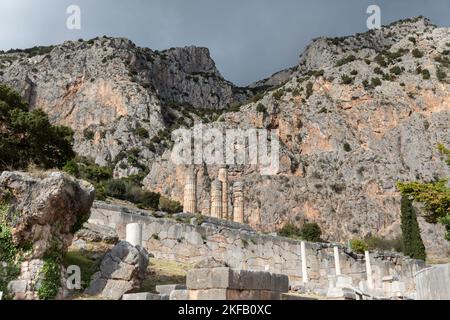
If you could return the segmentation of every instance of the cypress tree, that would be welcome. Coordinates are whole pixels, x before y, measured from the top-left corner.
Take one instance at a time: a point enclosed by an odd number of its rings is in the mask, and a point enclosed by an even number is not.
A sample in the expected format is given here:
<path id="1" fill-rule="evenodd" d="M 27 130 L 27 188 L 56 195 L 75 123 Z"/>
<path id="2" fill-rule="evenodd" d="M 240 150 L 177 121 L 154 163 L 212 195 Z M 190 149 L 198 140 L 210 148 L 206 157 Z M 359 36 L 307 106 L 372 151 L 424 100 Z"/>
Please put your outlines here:
<path id="1" fill-rule="evenodd" d="M 425 247 L 421 238 L 419 225 L 417 219 L 416 213 L 408 196 L 403 196 L 401 202 L 401 226 L 402 230 L 403 250 L 404 254 L 414 259 L 426 260 L 426 254 Z"/>

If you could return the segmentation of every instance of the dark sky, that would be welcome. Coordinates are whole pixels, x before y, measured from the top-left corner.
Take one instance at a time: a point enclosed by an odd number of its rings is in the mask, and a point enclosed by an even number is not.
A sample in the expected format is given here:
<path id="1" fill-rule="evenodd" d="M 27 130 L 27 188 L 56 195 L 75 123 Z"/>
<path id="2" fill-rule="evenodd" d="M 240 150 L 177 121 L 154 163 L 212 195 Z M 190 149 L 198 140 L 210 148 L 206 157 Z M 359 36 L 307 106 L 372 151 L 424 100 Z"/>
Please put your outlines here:
<path id="1" fill-rule="evenodd" d="M 222 74 L 229 80 L 242 85 L 264 78 L 279 70 L 295 65 L 302 50 L 314 38 L 320 36 L 341 36 L 366 31 L 367 7 L 371 4 L 380 5 L 382 12 L 382 23 L 386 24 L 398 19 L 420 15 L 428 17 L 438 26 L 450 26 L 450 0 L 444 0 L 253 0 L 0 0 L 0 49 L 21 48 L 60 43 L 66 40 L 87 39 L 103 35 L 128 37 L 138 45 L 160 50 L 178 46 L 195 45 L 208 47 Z M 66 8 L 73 4 L 81 6 L 82 30 L 70 30 L 66 28 Z"/>

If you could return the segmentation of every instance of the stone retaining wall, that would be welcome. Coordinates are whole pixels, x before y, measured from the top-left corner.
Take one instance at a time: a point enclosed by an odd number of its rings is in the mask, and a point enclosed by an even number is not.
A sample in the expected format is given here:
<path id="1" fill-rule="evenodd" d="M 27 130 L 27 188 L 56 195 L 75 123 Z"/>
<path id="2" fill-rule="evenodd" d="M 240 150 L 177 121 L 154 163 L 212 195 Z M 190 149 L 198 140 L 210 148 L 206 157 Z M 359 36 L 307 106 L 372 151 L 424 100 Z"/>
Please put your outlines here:
<path id="1" fill-rule="evenodd" d="M 142 235 L 143 246 L 157 258 L 166 259 L 191 264 L 198 263 L 207 257 L 226 262 L 230 267 L 245 270 L 266 271 L 288 275 L 291 286 L 302 284 L 301 242 L 282 237 L 259 234 L 246 225 L 204 217 L 201 218 L 187 215 L 181 215 L 169 216 L 162 213 L 153 213 L 141 210 L 110 205 L 103 202 L 96 202 L 92 208 L 90 222 L 109 226 L 115 229 L 122 240 L 126 238 L 125 231 L 127 223 L 139 223 L 143 226 Z M 407 292 L 412 295 L 415 290 L 414 274 L 426 266 L 423 262 L 407 258 L 399 254 L 374 252 L 370 254 L 375 288 L 383 288 L 383 277 L 394 276 L 405 283 Z M 309 280 L 308 287 L 317 293 L 325 294 L 328 287 L 328 276 L 336 274 L 333 252 L 334 244 L 306 243 L 307 268 Z M 340 246 L 340 262 L 342 274 L 351 276 L 354 285 L 358 286 L 359 282 L 367 279 L 364 255 L 357 255 Z"/>
<path id="2" fill-rule="evenodd" d="M 416 276 L 417 299 L 422 300 L 450 300 L 450 264 L 445 264 L 443 265 L 439 265 L 426 269 L 420 271 Z"/>

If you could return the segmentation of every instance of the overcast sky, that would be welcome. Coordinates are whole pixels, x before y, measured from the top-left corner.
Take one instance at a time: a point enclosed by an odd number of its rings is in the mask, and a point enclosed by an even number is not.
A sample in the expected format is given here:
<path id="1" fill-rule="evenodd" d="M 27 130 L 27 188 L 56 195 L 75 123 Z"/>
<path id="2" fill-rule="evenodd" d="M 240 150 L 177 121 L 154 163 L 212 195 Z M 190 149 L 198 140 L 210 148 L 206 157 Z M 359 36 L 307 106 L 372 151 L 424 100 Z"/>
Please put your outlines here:
<path id="1" fill-rule="evenodd" d="M 367 7 L 371 4 L 380 5 L 382 12 L 382 23 L 386 24 L 398 19 L 420 15 L 428 17 L 438 26 L 450 26 L 450 0 L 444 0 L 288 0 L 24 0 L 0 0 L 0 49 L 21 48 L 60 43 L 65 40 L 88 39 L 103 35 L 127 37 L 140 46 L 145 46 L 157 50 L 178 46 L 195 45 L 208 47 L 219 69 L 225 78 L 238 84 L 244 85 L 271 75 L 275 72 L 296 64 L 300 53 L 313 38 L 320 36 L 341 36 L 366 31 Z M 81 9 L 81 30 L 70 30 L 66 28 L 67 8 L 71 4 L 79 5 Z"/>

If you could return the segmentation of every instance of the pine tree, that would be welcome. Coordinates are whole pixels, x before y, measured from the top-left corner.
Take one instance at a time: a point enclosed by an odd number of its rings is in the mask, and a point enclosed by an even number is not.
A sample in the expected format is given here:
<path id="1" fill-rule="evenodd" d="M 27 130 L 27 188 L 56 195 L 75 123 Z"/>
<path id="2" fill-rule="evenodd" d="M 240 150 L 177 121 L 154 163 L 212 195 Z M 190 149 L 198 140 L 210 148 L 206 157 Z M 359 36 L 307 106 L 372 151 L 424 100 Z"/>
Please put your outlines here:
<path id="1" fill-rule="evenodd" d="M 425 247 L 421 238 L 419 225 L 417 219 L 416 213 L 408 196 L 403 196 L 401 202 L 401 223 L 404 254 L 414 259 L 426 260 L 426 254 Z"/>

